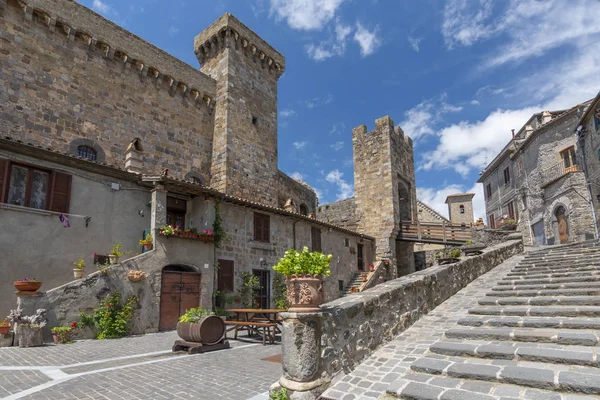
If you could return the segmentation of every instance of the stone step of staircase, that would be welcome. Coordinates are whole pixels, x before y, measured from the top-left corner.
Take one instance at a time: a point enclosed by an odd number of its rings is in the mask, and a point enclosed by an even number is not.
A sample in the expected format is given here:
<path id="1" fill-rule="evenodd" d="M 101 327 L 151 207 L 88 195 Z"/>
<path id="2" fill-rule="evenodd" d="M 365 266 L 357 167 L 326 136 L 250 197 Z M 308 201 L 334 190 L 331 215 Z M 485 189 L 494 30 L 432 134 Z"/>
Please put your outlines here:
<path id="1" fill-rule="evenodd" d="M 577 276 L 557 278 L 532 279 L 522 280 L 502 280 L 496 283 L 499 285 L 523 285 L 542 284 L 563 283 L 586 282 L 600 282 L 600 275 L 593 275 L 589 276 Z"/>
<path id="2" fill-rule="evenodd" d="M 502 400 L 502 396 L 487 395 L 475 391 L 442 386 L 462 381 L 452 378 L 440 378 L 426 374 L 416 373 L 411 371 L 404 378 L 393 382 L 387 392 L 387 394 L 401 399 L 416 400 Z M 427 380 L 437 384 L 435 385 L 428 382 L 424 383 Z M 348 397 L 349 399 L 356 397 Z"/>
<path id="3" fill-rule="evenodd" d="M 598 346 L 599 341 L 598 336 L 600 331 L 590 330 L 570 330 L 519 328 L 489 328 L 485 327 L 469 328 L 464 327 L 452 329 L 445 332 L 445 337 L 451 339 L 475 340 L 507 341 L 541 343 L 550 343 L 562 345 L 591 346 Z"/>
<path id="4" fill-rule="evenodd" d="M 600 317 L 600 307 L 594 306 L 488 306 L 484 307 L 478 307 L 468 310 L 468 314 L 482 315 L 523 316 L 557 317 L 563 316 L 568 317 Z"/>
<path id="5" fill-rule="evenodd" d="M 596 288 L 585 288 L 563 289 L 528 290 L 511 290 L 490 292 L 486 293 L 486 297 L 529 297 L 552 296 L 600 296 L 600 287 Z"/>
<path id="6" fill-rule="evenodd" d="M 544 363 L 535 363 L 535 367 L 530 367 L 531 363 L 516 362 L 505 365 L 494 365 L 468 361 L 463 362 L 438 359 L 425 357 L 415 361 L 411 367 L 412 371 L 428 374 L 463 379 L 521 385 L 540 389 L 589 394 L 600 394 L 600 382 L 598 369 L 586 367 L 573 367 L 577 372 L 566 370 L 558 370 L 554 364 Z M 401 398 L 407 399 L 412 397 L 405 397 L 404 392 L 408 386 L 399 393 Z"/>
<path id="7" fill-rule="evenodd" d="M 600 288 L 600 282 L 572 282 L 570 283 L 561 283 L 539 284 L 512 286 L 509 285 L 497 286 L 491 288 L 492 291 L 503 291 L 526 290 L 542 290 L 565 289 L 588 288 Z"/>
<path id="8" fill-rule="evenodd" d="M 511 272 L 518 272 L 539 269 L 567 269 L 579 267 L 596 266 L 600 265 L 600 261 L 596 258 L 592 259 L 586 258 L 587 259 L 576 260 L 565 262 L 558 263 L 554 262 L 549 262 L 539 263 L 528 265 L 520 265 L 515 267 Z"/>
<path id="9" fill-rule="evenodd" d="M 560 277 L 577 276 L 577 274 L 596 274 L 600 273 L 600 266 L 587 266 L 585 267 L 577 267 L 569 269 L 561 270 L 541 270 L 522 272 L 510 273 L 502 280 L 521 279 L 535 279 L 545 277 Z"/>
<path id="10" fill-rule="evenodd" d="M 566 305 L 570 306 L 577 305 L 581 305 L 600 306 L 600 296 L 554 296 L 526 297 L 520 296 L 522 297 L 486 297 L 478 300 L 478 304 L 486 306 L 495 305 L 534 305 L 538 306 L 549 305 Z"/>
<path id="11" fill-rule="evenodd" d="M 481 317 L 469 316 L 458 320 L 457 324 L 461 326 L 484 327 L 517 327 L 528 328 L 583 329 L 600 330 L 600 319 L 594 318 L 580 318 L 558 317 L 534 317 L 488 316 Z"/>
<path id="12" fill-rule="evenodd" d="M 573 257 L 590 256 L 596 254 L 600 251 L 600 246 L 595 246 L 590 248 L 584 249 L 573 249 L 561 251 L 547 252 L 532 252 L 525 255 L 523 259 L 523 263 L 527 263 L 528 261 L 542 258 L 551 259 L 569 258 Z"/>
<path id="13" fill-rule="evenodd" d="M 600 362 L 598 359 L 598 352 L 593 350 L 581 351 L 576 351 L 568 349 L 551 349 L 528 346 L 524 346 L 519 343 L 507 343 L 471 342 L 465 343 L 443 342 L 439 342 L 432 345 L 429 350 L 433 353 L 448 356 L 482 358 L 502 360 L 526 361 L 573 365 L 592 367 L 600 367 Z"/>
<path id="14" fill-rule="evenodd" d="M 357 293 L 352 291 L 352 288 L 361 288 L 359 287 L 363 284 L 362 275 L 364 273 L 355 273 L 353 277 L 348 283 L 345 288 L 343 292 L 342 292 L 344 296 L 354 294 Z"/>

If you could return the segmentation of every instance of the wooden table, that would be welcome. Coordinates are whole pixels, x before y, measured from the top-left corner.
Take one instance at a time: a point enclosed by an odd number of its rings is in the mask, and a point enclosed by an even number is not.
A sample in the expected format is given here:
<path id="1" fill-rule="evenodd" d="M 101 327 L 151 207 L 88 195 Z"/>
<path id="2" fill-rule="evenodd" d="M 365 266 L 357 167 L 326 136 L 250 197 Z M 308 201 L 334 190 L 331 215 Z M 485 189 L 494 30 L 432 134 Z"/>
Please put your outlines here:
<path id="1" fill-rule="evenodd" d="M 246 330 L 249 337 L 251 332 L 257 333 L 263 337 L 263 344 L 265 340 L 265 325 L 270 325 L 267 327 L 270 337 L 270 327 L 273 327 L 273 335 L 268 339 L 272 342 L 274 339 L 274 335 L 281 332 L 278 326 L 282 322 L 279 318 L 279 313 L 286 310 L 272 309 L 251 309 L 235 308 L 225 310 L 236 314 L 236 319 L 229 321 L 232 326 L 228 331 L 235 330 L 235 337 L 237 337 L 237 332 L 240 330 Z M 263 333 L 259 332 L 261 327 L 263 328 Z M 226 325 L 228 321 L 225 321 Z"/>

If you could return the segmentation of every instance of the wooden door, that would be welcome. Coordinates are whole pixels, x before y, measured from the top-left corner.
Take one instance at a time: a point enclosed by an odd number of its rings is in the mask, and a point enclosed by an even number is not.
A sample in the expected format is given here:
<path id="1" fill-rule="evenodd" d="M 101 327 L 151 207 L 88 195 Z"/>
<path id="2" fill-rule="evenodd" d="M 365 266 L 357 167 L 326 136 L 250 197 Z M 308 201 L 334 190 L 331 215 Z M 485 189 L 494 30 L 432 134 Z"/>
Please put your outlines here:
<path id="1" fill-rule="evenodd" d="M 175 329 L 179 318 L 183 314 L 189 309 L 200 306 L 200 294 L 201 274 L 193 272 L 167 271 L 162 271 L 162 278 L 160 304 L 160 315 L 159 330 L 163 331 Z"/>
<path id="2" fill-rule="evenodd" d="M 561 244 L 569 242 L 569 236 L 568 223 L 564 207 L 561 206 L 556 210 L 556 214 L 558 229 L 559 240 Z"/>
<path id="3" fill-rule="evenodd" d="M 357 244 L 357 266 L 359 271 L 363 271 L 364 269 L 364 260 L 363 245 L 361 244 Z"/>
<path id="4" fill-rule="evenodd" d="M 253 270 L 253 275 L 257 276 L 260 283 L 260 287 L 254 291 L 254 303 L 253 307 L 265 309 L 270 309 L 270 270 Z"/>

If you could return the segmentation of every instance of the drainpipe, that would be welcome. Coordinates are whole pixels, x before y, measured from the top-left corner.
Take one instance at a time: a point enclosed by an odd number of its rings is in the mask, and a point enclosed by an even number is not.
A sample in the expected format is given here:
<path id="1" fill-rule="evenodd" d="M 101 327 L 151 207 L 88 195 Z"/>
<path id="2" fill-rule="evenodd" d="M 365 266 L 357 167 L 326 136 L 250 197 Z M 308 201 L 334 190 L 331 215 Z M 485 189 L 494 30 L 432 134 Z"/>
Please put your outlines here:
<path id="1" fill-rule="evenodd" d="M 588 173 L 587 167 L 585 159 L 585 147 L 584 149 L 585 141 L 584 139 L 585 135 L 585 131 L 583 128 L 580 133 L 578 133 L 579 138 L 578 139 L 578 144 L 581 149 L 582 157 L 582 161 L 584 172 L 584 176 L 586 181 L 586 185 L 588 194 L 589 202 L 592 214 L 594 226 L 595 234 L 595 239 L 599 239 L 599 233 L 594 204 L 593 205 L 593 200 L 591 186 L 591 182 L 589 178 Z"/>
<path id="2" fill-rule="evenodd" d="M 293 249 L 296 250 L 296 223 L 300 222 L 300 220 L 297 220 L 293 222 Z"/>

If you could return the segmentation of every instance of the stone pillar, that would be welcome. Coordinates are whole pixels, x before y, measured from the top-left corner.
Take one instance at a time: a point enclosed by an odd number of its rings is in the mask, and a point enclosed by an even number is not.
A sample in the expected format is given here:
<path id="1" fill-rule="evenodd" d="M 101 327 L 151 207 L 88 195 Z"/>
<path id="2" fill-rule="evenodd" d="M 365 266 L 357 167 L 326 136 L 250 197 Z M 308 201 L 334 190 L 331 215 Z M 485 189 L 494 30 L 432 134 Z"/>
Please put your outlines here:
<path id="1" fill-rule="evenodd" d="M 158 234 L 158 230 L 161 226 L 166 225 L 167 217 L 167 192 L 162 185 L 156 185 L 152 192 L 151 196 L 152 200 L 151 213 L 151 230 L 153 235 L 154 243 L 155 248 L 156 246 L 156 235 Z"/>
<path id="2" fill-rule="evenodd" d="M 289 399 L 316 399 L 325 389 L 325 384 L 330 381 L 321 377 L 321 327 L 322 313 L 282 313 L 283 322 L 282 329 L 282 355 L 283 375 L 278 383 L 292 393 Z"/>

